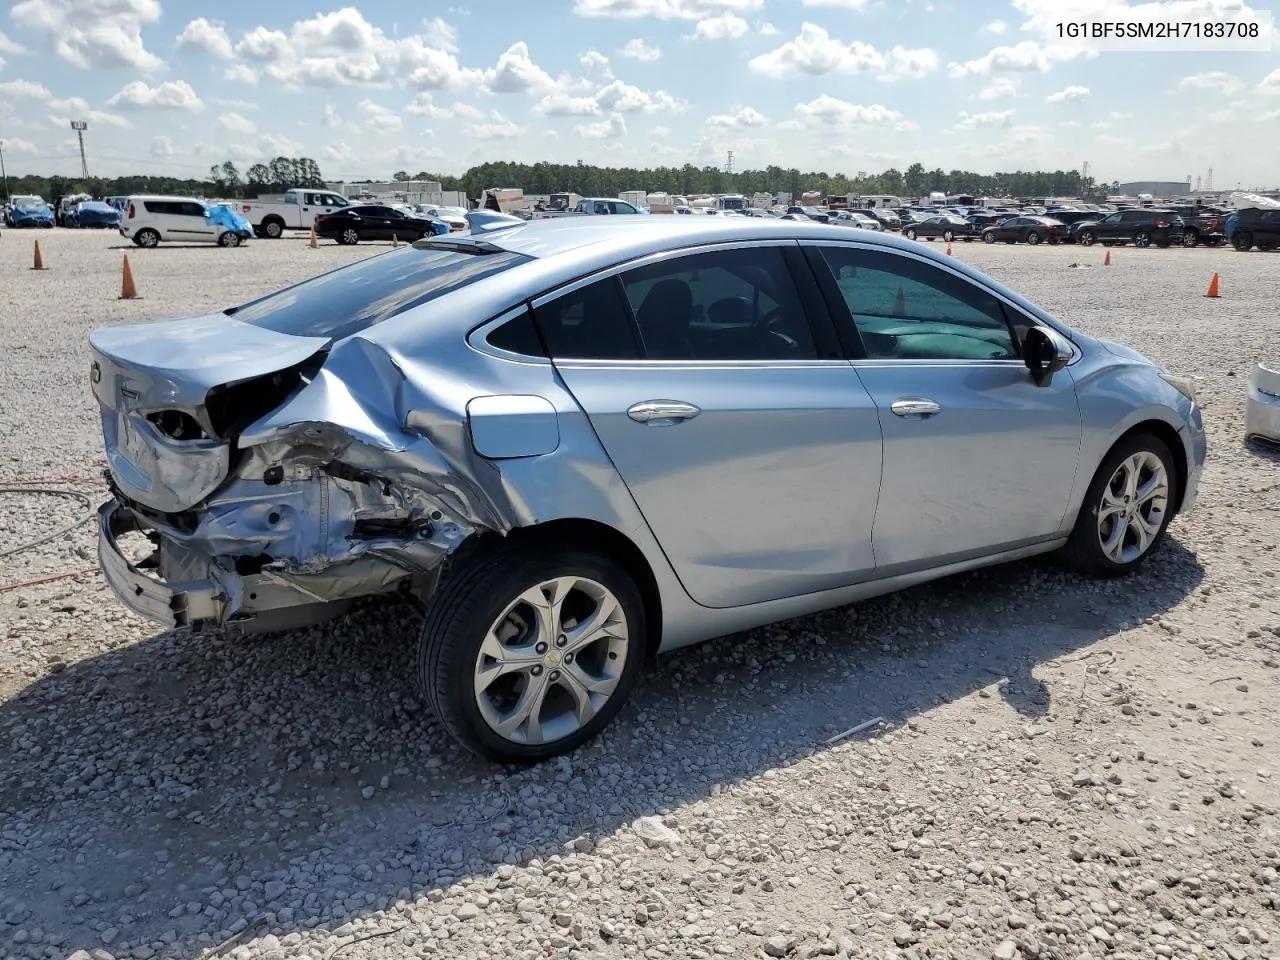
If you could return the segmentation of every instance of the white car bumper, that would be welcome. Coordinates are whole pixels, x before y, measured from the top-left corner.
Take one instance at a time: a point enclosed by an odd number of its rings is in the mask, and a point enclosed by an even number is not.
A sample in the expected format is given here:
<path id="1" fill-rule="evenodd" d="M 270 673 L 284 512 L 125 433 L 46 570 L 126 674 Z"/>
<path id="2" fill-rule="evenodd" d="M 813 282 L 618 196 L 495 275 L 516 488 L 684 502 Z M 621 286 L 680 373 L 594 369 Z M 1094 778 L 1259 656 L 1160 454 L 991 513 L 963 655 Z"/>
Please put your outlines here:
<path id="1" fill-rule="evenodd" d="M 1267 365 L 1259 362 L 1251 375 L 1246 404 L 1245 431 L 1246 439 L 1259 438 L 1280 443 L 1280 365 Z"/>

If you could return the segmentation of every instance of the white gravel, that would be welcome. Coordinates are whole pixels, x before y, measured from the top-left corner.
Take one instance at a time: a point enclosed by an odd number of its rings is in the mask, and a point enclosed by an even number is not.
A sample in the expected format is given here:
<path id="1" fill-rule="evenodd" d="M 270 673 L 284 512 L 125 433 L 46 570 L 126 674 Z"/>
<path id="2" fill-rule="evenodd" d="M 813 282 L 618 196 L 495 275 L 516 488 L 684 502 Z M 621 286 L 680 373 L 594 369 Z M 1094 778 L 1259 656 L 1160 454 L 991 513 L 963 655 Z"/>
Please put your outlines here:
<path id="1" fill-rule="evenodd" d="M 233 958 L 574 957 L 1259 958 L 1280 956 L 1279 607 L 1280 456 L 1242 445 L 1243 391 L 1252 362 L 1279 358 L 1280 257 L 1220 250 L 1116 250 L 1107 269 L 1099 249 L 956 246 L 954 252 L 1088 331 L 1120 339 L 1199 379 L 1211 454 L 1198 510 L 1173 525 L 1171 542 L 1133 579 L 1086 582 L 1045 563 L 1013 564 L 665 656 L 603 739 L 566 760 L 511 774 L 457 753 L 411 687 L 413 617 L 405 610 L 364 611 L 344 623 L 282 637 L 249 639 L 157 630 L 123 611 L 94 573 L 0 592 L 0 958 Z M 0 231 L 0 482 L 55 481 L 99 501 L 100 438 L 86 378 L 86 335 L 94 325 L 193 312 L 233 302 L 386 246 L 309 250 L 303 240 L 258 241 L 243 249 L 127 249 L 143 300 L 119 302 L 120 238 L 102 233 Z M 85 509 L 73 499 L 0 494 L 0 550 L 75 520 Z M 0 586 L 93 566 L 93 538 L 87 526 L 0 564 Z M 825 739 L 878 714 L 888 723 L 828 748 Z M 28 270 L 36 237 L 50 271 Z M 1213 271 L 1221 272 L 1222 299 L 1203 297 Z"/>

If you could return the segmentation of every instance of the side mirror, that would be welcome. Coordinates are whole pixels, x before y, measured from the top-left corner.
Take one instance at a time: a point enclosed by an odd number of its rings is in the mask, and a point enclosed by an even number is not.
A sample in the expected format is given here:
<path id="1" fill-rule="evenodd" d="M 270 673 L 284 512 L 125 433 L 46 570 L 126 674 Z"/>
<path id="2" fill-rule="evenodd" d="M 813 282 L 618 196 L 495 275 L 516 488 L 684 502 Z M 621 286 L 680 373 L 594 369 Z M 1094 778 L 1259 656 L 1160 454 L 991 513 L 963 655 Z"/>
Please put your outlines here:
<path id="1" fill-rule="evenodd" d="M 1037 386 L 1048 386 L 1054 374 L 1066 367 L 1072 358 L 1073 352 L 1070 343 L 1056 331 L 1046 326 L 1036 325 L 1029 330 L 1023 342 L 1023 355 L 1025 364 Z"/>

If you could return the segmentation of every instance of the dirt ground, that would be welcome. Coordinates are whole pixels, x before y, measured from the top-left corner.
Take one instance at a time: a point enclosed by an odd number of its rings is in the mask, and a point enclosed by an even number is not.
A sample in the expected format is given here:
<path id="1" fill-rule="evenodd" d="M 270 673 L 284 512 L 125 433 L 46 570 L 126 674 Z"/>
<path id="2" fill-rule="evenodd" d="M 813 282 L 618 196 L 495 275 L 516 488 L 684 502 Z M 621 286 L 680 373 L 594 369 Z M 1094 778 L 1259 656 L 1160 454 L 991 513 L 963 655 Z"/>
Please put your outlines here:
<path id="1" fill-rule="evenodd" d="M 662 656 L 607 734 L 571 757 L 525 771 L 500 770 L 457 752 L 424 708 L 411 683 L 416 618 L 408 608 L 369 609 L 326 627 L 263 639 L 160 630 L 122 610 L 95 572 L 94 536 L 82 519 L 103 497 L 100 432 L 87 382 L 87 334 L 96 325 L 199 312 L 244 299 L 386 246 L 308 249 L 305 240 L 257 241 L 241 249 L 124 247 L 113 233 L 0 230 L 0 486 L 49 487 L 78 494 L 0 493 L 0 552 L 53 533 L 55 537 L 0 563 L 0 958 L 250 957 L 379 958 L 823 956 L 949 958 L 1280 958 L 1280 594 L 1280 455 L 1241 442 L 1245 384 L 1255 361 L 1280 359 L 1280 256 L 1224 250 L 1115 250 L 1110 268 L 1097 248 L 956 245 L 953 252 L 1087 332 L 1125 341 L 1198 382 L 1210 453 L 1196 510 L 1176 520 L 1166 545 L 1132 578 L 1087 582 L 1046 561 L 1012 564 Z M 118 301 L 122 254 L 128 253 L 142 300 Z M 644 842 L 634 823 L 653 816 L 670 830 Z M 885 722 L 830 746 L 831 735 L 878 716 Z M 49 270 L 29 270 L 37 237 Z M 1221 274 L 1221 298 L 1203 296 L 1213 272 Z"/>

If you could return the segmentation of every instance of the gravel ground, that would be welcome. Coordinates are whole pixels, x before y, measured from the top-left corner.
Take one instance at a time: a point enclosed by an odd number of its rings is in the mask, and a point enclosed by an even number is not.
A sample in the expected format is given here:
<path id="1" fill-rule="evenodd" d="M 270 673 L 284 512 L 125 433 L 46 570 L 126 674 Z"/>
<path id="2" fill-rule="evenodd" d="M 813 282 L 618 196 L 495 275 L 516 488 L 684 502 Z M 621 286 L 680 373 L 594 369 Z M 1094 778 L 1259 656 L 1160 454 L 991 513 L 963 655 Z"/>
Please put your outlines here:
<path id="1" fill-rule="evenodd" d="M 663 656 L 606 736 L 569 758 L 522 772 L 501 771 L 456 752 L 416 696 L 410 681 L 414 616 L 408 609 L 367 609 L 336 625 L 269 639 L 163 632 L 123 611 L 93 572 L 0 593 L 0 958 L 303 957 L 607 957 L 1256 958 L 1280 956 L 1280 734 L 1276 724 L 1280 669 L 1279 456 L 1242 444 L 1243 390 L 1252 362 L 1279 356 L 1280 258 L 1222 250 L 1116 250 L 1107 269 L 1100 250 L 957 245 L 954 252 L 1090 332 L 1122 339 L 1199 380 L 1211 452 L 1198 509 L 1173 524 L 1171 541 L 1135 576 L 1121 582 L 1086 582 L 1046 562 L 1009 565 Z M 243 249 L 127 249 L 143 300 L 118 302 L 121 247 L 114 234 L 0 232 L 0 483 L 40 480 L 99 502 L 100 437 L 85 378 L 87 333 L 94 325 L 190 312 L 235 301 L 382 247 L 308 249 L 304 241 L 256 242 Z M 0 549 L 74 523 L 87 503 L 42 494 L 0 495 Z M 93 566 L 93 538 L 86 526 L 4 561 L 0 587 Z M 830 747 L 826 738 L 875 716 L 886 721 Z M 49 272 L 30 272 L 32 238 L 40 238 Z M 1222 299 L 1202 296 L 1214 270 L 1221 273 Z"/>

